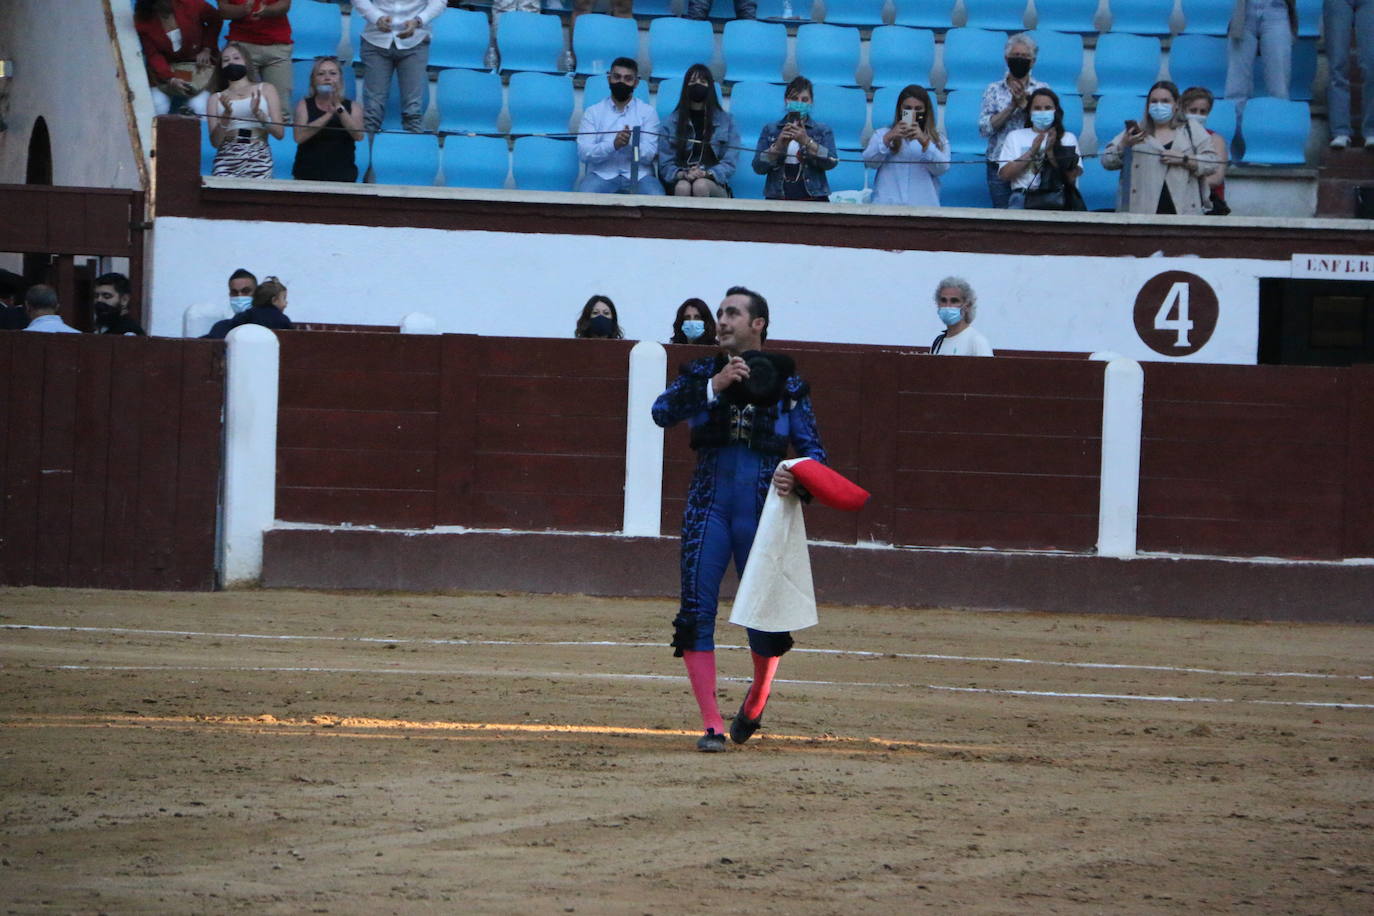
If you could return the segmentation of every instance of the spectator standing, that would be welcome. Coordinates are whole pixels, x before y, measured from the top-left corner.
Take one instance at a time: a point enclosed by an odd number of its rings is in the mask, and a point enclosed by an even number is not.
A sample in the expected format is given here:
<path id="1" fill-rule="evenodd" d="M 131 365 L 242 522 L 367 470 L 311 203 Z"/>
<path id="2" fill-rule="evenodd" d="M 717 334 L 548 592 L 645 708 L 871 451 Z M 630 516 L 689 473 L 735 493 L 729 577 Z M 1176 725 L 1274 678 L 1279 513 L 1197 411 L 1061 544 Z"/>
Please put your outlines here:
<path id="1" fill-rule="evenodd" d="M 1329 67 L 1328 100 L 1328 115 L 1332 135 L 1331 148 L 1342 149 L 1349 146 L 1353 135 L 1350 90 L 1352 63 L 1356 63 L 1364 76 L 1360 130 L 1366 149 L 1374 150 L 1374 0 L 1324 0 L 1323 11 L 1325 51 Z M 1352 34 L 1357 48 L 1356 60 L 1352 61 L 1351 49 Z"/>
<path id="2" fill-rule="evenodd" d="M 875 170 L 873 203 L 915 206 L 939 206 L 940 176 L 949 170 L 950 156 L 948 142 L 935 126 L 932 101 L 926 88 L 913 84 L 902 89 L 898 96 L 892 125 L 874 132 L 863 154 L 864 163 Z"/>
<path id="3" fill-rule="evenodd" d="M 1143 127 L 1134 121 L 1127 122 L 1127 128 L 1116 136 L 1100 154 L 1103 168 L 1122 171 L 1117 208 L 1119 212 L 1200 215 L 1210 197 L 1205 180 L 1217 167 L 1217 153 L 1205 130 L 1189 122 L 1180 112 L 1177 87 L 1170 81 L 1159 81 L 1152 86 L 1148 95 Z"/>
<path id="4" fill-rule="evenodd" d="M 608 77 L 610 96 L 586 109 L 580 121 L 577 143 L 579 157 L 588 167 L 578 186 L 579 191 L 601 193 L 634 193 L 662 196 L 664 192 L 655 167 L 660 121 L 653 106 L 633 97 L 639 79 L 637 62 L 633 58 L 621 57 L 613 61 Z M 634 144 L 633 128 L 639 128 L 638 149 Z"/>
<path id="5" fill-rule="evenodd" d="M 361 35 L 360 54 L 364 67 L 364 90 L 365 128 L 370 134 L 381 128 L 390 86 L 394 73 L 399 86 L 402 125 L 406 131 L 420 132 L 428 77 L 427 68 L 431 36 L 430 25 L 446 8 L 446 0 L 353 0 L 353 9 L 362 15 L 368 24 Z"/>
<path id="6" fill-rule="evenodd" d="M 237 44 L 229 43 L 222 52 L 222 70 L 228 84 L 223 91 L 212 96 L 207 111 L 211 142 L 217 149 L 211 174 L 218 177 L 271 178 L 274 158 L 266 140 L 268 133 L 279 140 L 284 134 L 280 103 L 274 87 L 269 83 L 258 82 L 249 58 Z"/>
<path id="7" fill-rule="evenodd" d="M 608 297 L 598 294 L 593 294 L 584 305 L 575 326 L 575 337 L 586 339 L 596 338 L 611 339 L 624 339 L 623 331 L 619 325 L 616 307 Z"/>
<path id="8" fill-rule="evenodd" d="M 1038 46 L 1028 34 L 1020 33 L 1009 38 L 1003 50 L 1007 71 L 1003 79 L 989 84 L 982 97 L 978 126 L 980 135 L 987 138 L 987 182 L 993 207 L 1005 209 L 1009 206 L 1011 190 L 1010 183 L 999 177 L 1000 164 L 996 161 L 1007 135 L 1029 125 L 1030 94 L 1038 88 L 1049 88 L 1048 84 L 1036 80 L 1030 75 L 1038 55 Z"/>
<path id="9" fill-rule="evenodd" d="M 21 330 L 28 324 L 28 316 L 25 307 L 21 302 L 20 295 L 25 285 L 22 276 L 0 268 L 0 330 Z"/>
<path id="10" fill-rule="evenodd" d="M 708 19 L 713 0 L 687 0 L 685 18 L 701 20 Z M 757 0 L 734 0 L 733 4 L 737 19 L 756 19 Z"/>
<path id="11" fill-rule="evenodd" d="M 293 132 L 297 147 L 293 171 L 294 179 L 355 182 L 358 176 L 355 144 L 364 138 L 362 106 L 347 98 L 341 64 L 333 57 L 320 57 L 314 62 L 305 96 L 296 105 Z"/>
<path id="12" fill-rule="evenodd" d="M 25 331 L 59 333 L 80 333 L 79 331 L 63 322 L 59 315 L 60 305 L 56 290 L 52 287 L 42 283 L 29 288 L 25 296 L 25 303 L 29 320 Z"/>
<path id="13" fill-rule="evenodd" d="M 1228 215 L 1230 210 L 1225 201 L 1225 174 L 1229 156 L 1225 139 L 1222 135 L 1206 127 L 1206 122 L 1214 106 L 1214 98 L 1211 92 L 1203 87 L 1191 87 L 1183 91 L 1180 103 L 1186 118 L 1193 124 L 1206 130 L 1218 159 L 1216 169 L 1204 178 L 1206 188 L 1208 192 L 1207 215 Z"/>
<path id="14" fill-rule="evenodd" d="M 707 65 L 693 64 L 685 73 L 678 103 L 664 125 L 663 154 L 660 158 L 659 176 L 674 196 L 730 197 L 729 182 L 736 169 L 740 139 L 732 118 L 720 105 L 713 75 Z"/>
<path id="15" fill-rule="evenodd" d="M 232 328 L 234 319 L 251 307 L 254 293 L 257 287 L 257 277 L 242 267 L 233 272 L 228 281 L 229 305 L 229 316 L 215 323 L 203 338 L 223 339 Z"/>
<path id="16" fill-rule="evenodd" d="M 833 133 L 830 127 L 811 118 L 814 88 L 810 80 L 799 74 L 785 88 L 785 116 L 777 122 L 765 125 L 761 131 L 752 165 L 756 173 L 766 175 L 764 194 L 766 199 L 779 200 L 828 201 L 830 192 L 826 172 L 836 166 Z"/>
<path id="17" fill-rule="evenodd" d="M 1063 127 L 1063 113 L 1057 94 L 1048 87 L 1033 90 L 1029 99 L 1031 127 L 1019 129 L 1008 134 L 998 155 L 1000 165 L 999 178 L 1010 183 L 1012 190 L 1009 201 L 1010 209 L 1026 209 L 1028 193 L 1058 187 L 1068 189 L 1082 172 L 1079 162 L 1077 137 Z M 1048 209 L 1077 209 L 1067 206 Z"/>
<path id="18" fill-rule="evenodd" d="M 107 273 L 96 278 L 93 290 L 93 309 L 95 321 L 95 333 L 128 336 L 146 336 L 146 331 L 128 315 L 131 298 L 131 288 L 127 276 L 117 273 Z"/>
<path id="19" fill-rule="evenodd" d="M 967 281 L 961 278 L 951 276 L 942 280 L 936 288 L 935 297 L 937 315 L 946 329 L 931 342 L 930 355 L 993 357 L 994 353 L 986 337 L 970 326 L 976 316 L 976 295 Z"/>
<path id="20" fill-rule="evenodd" d="M 678 307 L 673 326 L 673 333 L 669 343 L 680 344 L 717 345 L 715 322 L 706 303 L 698 298 L 689 298 Z"/>
<path id="21" fill-rule="evenodd" d="M 199 117 L 204 115 L 215 73 L 214 52 L 222 26 L 222 14 L 203 0 L 136 0 L 134 11 L 134 24 L 140 39 L 156 114 L 161 115 L 186 108 Z"/>
<path id="22" fill-rule="evenodd" d="M 1292 47 L 1297 31 L 1297 18 L 1295 0 L 1236 0 L 1228 30 L 1228 48 L 1226 97 L 1237 101 L 1239 108 L 1254 92 L 1254 67 L 1257 56 L 1261 63 L 1266 91 L 1273 98 L 1288 99 L 1291 74 Z"/>
<path id="23" fill-rule="evenodd" d="M 292 52 L 293 48 L 292 33 L 288 16 L 293 0 L 218 0 L 218 7 L 224 18 L 230 22 L 227 39 L 238 44 L 256 69 L 262 80 L 273 85 L 283 106 L 288 106 L 293 95 Z"/>

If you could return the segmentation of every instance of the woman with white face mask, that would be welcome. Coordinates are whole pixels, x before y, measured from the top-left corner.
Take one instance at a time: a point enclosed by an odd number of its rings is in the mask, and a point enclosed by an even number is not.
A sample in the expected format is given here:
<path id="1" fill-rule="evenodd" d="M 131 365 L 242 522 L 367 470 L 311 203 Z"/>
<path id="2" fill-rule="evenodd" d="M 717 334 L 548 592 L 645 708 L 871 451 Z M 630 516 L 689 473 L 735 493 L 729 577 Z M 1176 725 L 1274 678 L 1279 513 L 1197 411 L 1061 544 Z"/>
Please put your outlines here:
<path id="1" fill-rule="evenodd" d="M 934 339 L 930 348 L 930 355 L 992 357 L 994 352 L 985 336 L 971 327 L 977 311 L 976 304 L 977 298 L 969 283 L 962 278 L 951 276 L 940 281 L 936 288 L 934 296 L 938 318 L 946 329 Z"/>
<path id="2" fill-rule="evenodd" d="M 679 344 L 692 344 L 717 346 L 716 326 L 709 307 L 704 301 L 698 298 L 689 298 L 678 307 L 673 326 L 673 333 L 669 342 Z"/>
<path id="3" fill-rule="evenodd" d="M 1037 191 L 1049 193 L 1051 188 L 1066 189 L 1060 196 L 1065 202 L 1062 206 L 1041 206 L 1040 209 L 1083 209 L 1067 192 L 1082 171 L 1080 166 L 1077 137 L 1063 127 L 1063 111 L 1056 93 L 1047 87 L 1033 90 L 1029 99 L 1031 127 L 1016 129 L 1008 134 L 998 154 L 999 178 L 1010 183 L 1009 209 L 1026 209 L 1028 196 Z"/>
<path id="4" fill-rule="evenodd" d="M 1151 86 L 1142 122 L 1127 121 L 1124 128 L 1100 154 L 1103 168 L 1122 171 L 1117 208 L 1118 212 L 1157 214 L 1201 215 L 1205 211 L 1209 196 L 1205 180 L 1219 166 L 1216 149 L 1205 129 L 1183 117 L 1177 86 L 1170 81 L 1160 81 Z M 1110 128 L 1101 124 L 1099 132 Z"/>

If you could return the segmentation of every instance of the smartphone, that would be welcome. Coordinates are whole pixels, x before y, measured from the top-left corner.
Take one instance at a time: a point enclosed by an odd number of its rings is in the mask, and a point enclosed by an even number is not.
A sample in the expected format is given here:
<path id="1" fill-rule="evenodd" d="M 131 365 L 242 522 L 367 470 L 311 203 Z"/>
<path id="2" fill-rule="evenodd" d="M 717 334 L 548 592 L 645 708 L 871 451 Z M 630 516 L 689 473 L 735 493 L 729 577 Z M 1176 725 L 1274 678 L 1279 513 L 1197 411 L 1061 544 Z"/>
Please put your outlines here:
<path id="1" fill-rule="evenodd" d="M 1127 132 L 1139 130 L 1138 122 L 1133 119 L 1127 119 L 1124 123 Z"/>
<path id="2" fill-rule="evenodd" d="M 790 124 L 800 123 L 802 121 L 802 117 L 799 112 L 789 111 L 786 115 L 784 122 Z"/>
<path id="3" fill-rule="evenodd" d="M 915 111 L 911 109 L 906 109 L 902 111 L 901 119 L 904 124 L 912 125 L 916 124 Z"/>

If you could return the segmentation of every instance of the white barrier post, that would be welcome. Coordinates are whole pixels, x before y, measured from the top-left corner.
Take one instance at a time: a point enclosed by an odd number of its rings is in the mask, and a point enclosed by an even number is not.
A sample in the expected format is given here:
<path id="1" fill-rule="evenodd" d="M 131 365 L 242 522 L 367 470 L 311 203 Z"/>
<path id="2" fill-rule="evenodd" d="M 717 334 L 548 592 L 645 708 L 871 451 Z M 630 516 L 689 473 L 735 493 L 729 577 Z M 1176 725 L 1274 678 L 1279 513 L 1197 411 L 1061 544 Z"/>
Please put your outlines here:
<path id="1" fill-rule="evenodd" d="M 209 332 L 215 323 L 228 317 L 232 317 L 232 313 L 225 305 L 195 304 L 188 307 L 183 315 L 183 336 L 187 338 L 197 338 L 202 337 Z"/>
<path id="2" fill-rule="evenodd" d="M 441 333 L 438 328 L 436 320 L 429 315 L 421 312 L 410 312 L 402 318 L 399 329 L 402 334 L 422 334 L 437 335 Z"/>
<path id="3" fill-rule="evenodd" d="M 662 472 L 664 444 L 664 431 L 653 422 L 651 410 L 654 401 L 663 388 L 666 374 L 666 351 L 662 344 L 651 341 L 641 341 L 632 348 L 629 362 L 625 489 L 622 533 L 629 536 L 659 536 L 661 532 Z"/>
<path id="4" fill-rule="evenodd" d="M 273 331 L 248 323 L 231 331 L 227 338 L 227 361 L 223 522 L 221 537 L 221 568 L 225 586 L 250 584 L 261 578 L 264 531 L 274 523 L 279 369 L 279 343 Z"/>
<path id="5" fill-rule="evenodd" d="M 1099 513 L 1098 556 L 1129 557 L 1136 555 L 1143 404 L 1143 371 L 1137 361 L 1117 356 L 1106 363 L 1104 381 Z"/>

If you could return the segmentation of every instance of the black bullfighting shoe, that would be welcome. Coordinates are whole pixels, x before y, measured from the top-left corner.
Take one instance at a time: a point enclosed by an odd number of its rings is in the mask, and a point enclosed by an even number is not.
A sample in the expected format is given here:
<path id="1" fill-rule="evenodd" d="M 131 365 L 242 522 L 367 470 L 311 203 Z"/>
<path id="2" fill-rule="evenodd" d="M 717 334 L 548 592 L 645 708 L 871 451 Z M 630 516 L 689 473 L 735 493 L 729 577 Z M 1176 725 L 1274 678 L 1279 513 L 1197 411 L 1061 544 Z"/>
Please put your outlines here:
<path id="1" fill-rule="evenodd" d="M 750 719 L 746 716 L 743 702 L 731 723 L 729 729 L 730 739 L 737 744 L 744 744 L 761 726 L 761 716 L 756 719 Z"/>
<path id="2" fill-rule="evenodd" d="M 726 747 L 725 737 L 712 729 L 708 729 L 702 737 L 698 739 L 697 744 L 698 751 L 712 753 L 724 751 Z"/>

